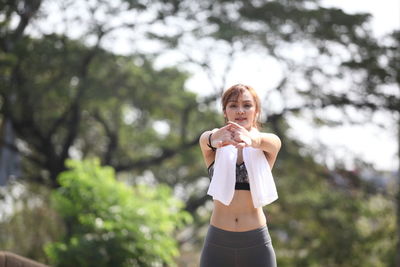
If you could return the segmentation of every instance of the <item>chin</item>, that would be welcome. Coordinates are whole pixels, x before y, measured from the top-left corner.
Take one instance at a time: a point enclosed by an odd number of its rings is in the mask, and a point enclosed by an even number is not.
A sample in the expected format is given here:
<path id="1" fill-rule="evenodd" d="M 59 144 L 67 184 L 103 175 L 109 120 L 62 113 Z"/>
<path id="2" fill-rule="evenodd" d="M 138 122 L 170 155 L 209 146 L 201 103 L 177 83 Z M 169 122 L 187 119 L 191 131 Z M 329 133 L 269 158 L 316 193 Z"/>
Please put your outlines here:
<path id="1" fill-rule="evenodd" d="M 242 121 L 244 122 L 238 122 L 239 125 L 247 129 L 250 129 L 251 128 L 251 124 L 250 124 L 246 121 Z"/>

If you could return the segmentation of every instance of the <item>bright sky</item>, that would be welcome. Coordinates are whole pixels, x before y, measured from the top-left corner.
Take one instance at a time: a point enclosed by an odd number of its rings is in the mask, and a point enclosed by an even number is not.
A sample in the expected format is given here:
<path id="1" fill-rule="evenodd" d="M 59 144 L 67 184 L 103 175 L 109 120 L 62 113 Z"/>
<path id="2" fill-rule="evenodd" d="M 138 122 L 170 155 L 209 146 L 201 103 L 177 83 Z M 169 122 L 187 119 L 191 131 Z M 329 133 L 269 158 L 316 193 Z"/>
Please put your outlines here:
<path id="1" fill-rule="evenodd" d="M 398 128 L 394 125 L 390 125 L 394 120 L 389 119 L 387 114 L 377 114 L 373 120 L 378 121 L 387 126 L 383 129 L 369 125 L 349 127 L 334 130 L 325 128 L 318 132 L 319 138 L 323 136 L 329 142 L 338 150 L 338 154 L 345 158 L 348 154 L 346 150 L 350 150 L 375 166 L 375 168 L 385 170 L 396 170 L 399 164 L 397 154 L 398 145 L 397 134 Z M 327 0 L 321 1 L 327 6 L 339 7 L 349 13 L 367 12 L 372 14 L 371 24 L 373 32 L 378 38 L 396 29 L 400 29 L 400 0 L 363 0 L 363 1 Z"/>
<path id="2" fill-rule="evenodd" d="M 298 137 L 311 147 L 316 147 L 320 143 L 329 147 L 329 152 L 349 163 L 347 167 L 351 168 L 351 164 L 353 156 L 359 157 L 372 164 L 377 170 L 396 170 L 398 165 L 397 154 L 397 129 L 395 125 L 390 124 L 394 121 L 388 118 L 387 114 L 376 114 L 374 121 L 378 121 L 387 127 L 384 129 L 378 128 L 372 124 L 355 126 L 351 127 L 347 126 L 333 129 L 328 127 L 317 129 L 312 128 L 305 120 L 291 120 L 291 124 L 293 128 L 291 134 Z M 229 76 L 228 75 L 226 84 L 230 85 L 238 83 L 250 84 L 257 90 L 261 98 L 264 98 L 269 88 L 274 88 L 279 81 L 282 75 L 277 64 L 272 60 L 262 58 L 255 53 L 238 56 Z M 372 14 L 371 24 L 374 35 L 378 37 L 382 36 L 396 29 L 400 29 L 400 0 L 382 0 L 378 1 L 374 0 L 353 1 L 337 0 L 326 0 L 321 2 L 328 7 L 338 7 L 349 13 L 355 13 L 366 12 Z M 188 83 L 188 87 L 202 95 L 206 95 L 212 92 L 211 86 L 207 81 L 207 77 L 203 74 L 197 72 Z"/>
<path id="3" fill-rule="evenodd" d="M 387 170 L 396 170 L 399 164 L 397 154 L 398 150 L 397 132 L 399 129 L 394 125 L 390 125 L 395 120 L 389 119 L 388 114 L 377 114 L 371 120 L 379 122 L 386 125 L 386 129 L 382 129 L 373 125 L 363 125 L 333 129 L 325 127 L 318 131 L 312 129 L 308 129 L 307 136 L 304 140 L 311 145 L 313 144 L 315 139 L 321 140 L 321 142 L 332 147 L 336 154 L 344 159 L 349 157 L 350 152 L 364 159 L 368 162 L 373 164 L 376 169 Z M 367 12 L 372 14 L 371 24 L 373 32 L 378 38 L 396 29 L 400 29 L 400 0 L 365 0 L 361 1 L 329 0 L 324 0 L 324 5 L 331 7 L 339 7 L 349 13 Z M 307 125 L 304 125 L 304 129 L 307 129 Z"/>
<path id="4" fill-rule="evenodd" d="M 372 30 L 377 36 L 381 36 L 392 31 L 394 29 L 400 29 L 400 0 L 365 0 L 361 1 L 349 0 L 324 0 L 321 2 L 328 7 L 340 7 L 345 11 L 349 13 L 354 13 L 365 12 L 373 14 L 372 21 Z"/>

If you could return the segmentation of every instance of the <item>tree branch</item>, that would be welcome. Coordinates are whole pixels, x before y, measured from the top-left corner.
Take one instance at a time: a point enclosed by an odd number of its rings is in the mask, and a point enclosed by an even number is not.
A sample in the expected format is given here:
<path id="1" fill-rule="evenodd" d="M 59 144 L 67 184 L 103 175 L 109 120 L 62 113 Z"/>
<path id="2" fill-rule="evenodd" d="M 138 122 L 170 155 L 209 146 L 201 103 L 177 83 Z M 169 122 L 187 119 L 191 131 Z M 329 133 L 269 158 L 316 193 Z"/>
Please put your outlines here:
<path id="1" fill-rule="evenodd" d="M 99 33 L 97 42 L 93 49 L 91 49 L 83 59 L 82 64 L 78 72 L 81 79 L 83 81 L 78 88 L 78 91 L 69 109 L 68 108 L 59 121 L 65 121 L 69 114 L 71 114 L 69 121 L 68 133 L 65 139 L 64 139 L 62 151 L 61 150 L 59 164 L 62 165 L 63 167 L 64 162 L 68 156 L 69 149 L 72 145 L 78 134 L 81 117 L 81 101 L 83 97 L 84 92 L 88 85 L 86 83 L 88 72 L 89 66 L 91 62 L 100 49 L 99 46 L 104 33 L 100 31 Z M 60 122 L 58 122 L 57 126 L 53 126 L 52 128 L 56 129 L 60 126 Z M 60 165 L 60 170 L 62 168 Z"/>
<path id="2" fill-rule="evenodd" d="M 106 151 L 103 157 L 103 164 L 107 165 L 111 165 L 111 160 L 114 154 L 114 153 L 118 148 L 118 144 L 119 144 L 117 131 L 112 131 L 111 127 L 108 125 L 104 118 L 102 118 L 99 112 L 95 111 L 93 115 L 94 118 L 101 123 L 104 128 L 106 132 L 106 134 L 109 140 L 108 146 Z"/>
<path id="3" fill-rule="evenodd" d="M 206 194 L 203 194 L 202 197 L 194 199 L 194 197 L 192 200 L 192 198 L 187 201 L 187 206 L 186 204 L 185 210 L 192 214 L 200 207 L 204 205 L 210 198 L 211 197 Z"/>
<path id="4" fill-rule="evenodd" d="M 172 157 L 185 150 L 197 145 L 200 137 L 200 135 L 195 138 L 189 142 L 185 143 L 174 149 L 172 149 L 164 148 L 159 156 L 152 157 L 135 161 L 125 164 L 113 165 L 114 169 L 118 172 L 125 171 L 127 171 L 139 168 L 145 168 L 162 163 L 163 161 Z"/>
<path id="5" fill-rule="evenodd" d="M 37 165 L 37 166 L 42 167 L 44 166 L 44 162 L 42 161 L 38 158 L 33 156 L 34 155 L 29 155 L 19 150 L 17 146 L 11 143 L 5 142 L 1 139 L 0 140 L 0 146 L 2 146 L 14 151 L 20 154 L 24 157 L 28 159 L 30 161 Z"/>
<path id="6" fill-rule="evenodd" d="M 21 35 L 22 35 L 30 20 L 35 14 L 38 10 L 42 2 L 42 0 L 26 0 L 24 3 L 24 9 L 22 13 L 18 11 L 18 13 L 20 17 L 20 21 L 16 29 L 13 34 L 13 38 L 14 40 L 19 39 Z"/>

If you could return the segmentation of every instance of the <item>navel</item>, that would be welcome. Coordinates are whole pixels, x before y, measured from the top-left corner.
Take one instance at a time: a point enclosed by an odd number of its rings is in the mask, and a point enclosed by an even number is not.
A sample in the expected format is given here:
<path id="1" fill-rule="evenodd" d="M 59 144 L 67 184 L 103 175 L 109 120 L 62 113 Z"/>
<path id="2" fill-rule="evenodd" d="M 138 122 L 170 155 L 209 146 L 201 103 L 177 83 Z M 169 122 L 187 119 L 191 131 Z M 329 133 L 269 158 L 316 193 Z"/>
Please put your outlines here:
<path id="1" fill-rule="evenodd" d="M 239 219 L 237 218 L 235 218 L 235 222 L 238 223 Z"/>

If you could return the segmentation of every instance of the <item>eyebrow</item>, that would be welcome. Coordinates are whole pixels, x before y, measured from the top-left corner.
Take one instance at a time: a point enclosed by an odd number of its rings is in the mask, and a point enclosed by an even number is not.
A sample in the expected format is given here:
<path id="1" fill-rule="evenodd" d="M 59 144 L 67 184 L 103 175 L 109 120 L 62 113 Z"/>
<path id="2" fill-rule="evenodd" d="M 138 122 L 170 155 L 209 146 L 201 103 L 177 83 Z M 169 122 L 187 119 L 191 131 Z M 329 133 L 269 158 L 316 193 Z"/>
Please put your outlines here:
<path id="1" fill-rule="evenodd" d="M 228 103 L 231 102 L 238 103 L 238 101 L 236 100 L 229 100 Z M 246 102 L 251 103 L 254 101 L 248 100 L 244 100 L 241 102 Z"/>

